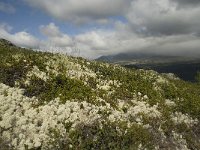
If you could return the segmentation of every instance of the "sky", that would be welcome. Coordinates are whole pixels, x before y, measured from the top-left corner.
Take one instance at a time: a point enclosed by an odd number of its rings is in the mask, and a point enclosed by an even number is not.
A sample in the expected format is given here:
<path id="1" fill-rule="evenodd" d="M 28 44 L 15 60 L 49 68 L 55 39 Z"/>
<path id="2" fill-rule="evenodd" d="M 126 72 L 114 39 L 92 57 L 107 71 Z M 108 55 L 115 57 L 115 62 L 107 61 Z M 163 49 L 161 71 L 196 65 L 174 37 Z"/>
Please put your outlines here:
<path id="1" fill-rule="evenodd" d="M 139 52 L 151 52 L 160 54 L 173 55 L 200 56 L 200 0 L 0 0 L 0 37 L 8 40 L 19 46 L 42 50 L 43 51 L 60 52 L 84 57 L 89 59 L 93 59 L 103 55 L 112 55 L 120 53 Z"/>

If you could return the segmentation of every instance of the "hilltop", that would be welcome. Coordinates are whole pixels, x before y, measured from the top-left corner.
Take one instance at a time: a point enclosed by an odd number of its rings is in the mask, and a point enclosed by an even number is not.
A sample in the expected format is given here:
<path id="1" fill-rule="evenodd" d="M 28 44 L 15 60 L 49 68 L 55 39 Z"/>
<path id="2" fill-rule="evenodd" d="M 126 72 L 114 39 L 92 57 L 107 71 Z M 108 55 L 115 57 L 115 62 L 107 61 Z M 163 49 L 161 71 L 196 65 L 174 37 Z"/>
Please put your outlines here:
<path id="1" fill-rule="evenodd" d="M 5 39 L 0 39 L 0 46 L 3 47 L 16 47 L 16 45 L 15 45 L 9 41 Z"/>
<path id="2" fill-rule="evenodd" d="M 40 149 L 44 150 L 48 149 L 52 150 L 77 149 L 85 150 L 92 149 L 107 149 L 132 150 L 137 149 L 141 150 L 146 149 L 200 149 L 200 84 L 185 82 L 169 74 L 163 75 L 151 70 L 135 69 L 130 69 L 117 65 L 87 60 L 79 57 L 73 57 L 61 54 L 55 54 L 44 52 L 39 52 L 28 49 L 20 48 L 5 40 L 0 40 L 0 149 Z"/>

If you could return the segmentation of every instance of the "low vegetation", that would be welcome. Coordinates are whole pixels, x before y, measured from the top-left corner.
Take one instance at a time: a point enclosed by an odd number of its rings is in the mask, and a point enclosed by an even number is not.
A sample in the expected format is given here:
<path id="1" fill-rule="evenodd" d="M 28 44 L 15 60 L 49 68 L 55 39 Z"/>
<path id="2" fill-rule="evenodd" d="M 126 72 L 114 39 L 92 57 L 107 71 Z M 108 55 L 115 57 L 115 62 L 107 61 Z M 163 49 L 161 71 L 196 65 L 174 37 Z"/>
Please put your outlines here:
<path id="1" fill-rule="evenodd" d="M 200 84 L 196 83 L 189 83 L 167 75 L 161 75 L 154 71 L 150 71 L 124 68 L 118 65 L 113 65 L 59 54 L 55 54 L 44 52 L 38 52 L 17 47 L 7 41 L 0 40 L 0 149 L 17 149 L 21 150 L 31 149 L 40 150 L 70 149 L 74 150 L 79 149 L 120 149 L 129 150 L 140 149 L 200 149 Z"/>

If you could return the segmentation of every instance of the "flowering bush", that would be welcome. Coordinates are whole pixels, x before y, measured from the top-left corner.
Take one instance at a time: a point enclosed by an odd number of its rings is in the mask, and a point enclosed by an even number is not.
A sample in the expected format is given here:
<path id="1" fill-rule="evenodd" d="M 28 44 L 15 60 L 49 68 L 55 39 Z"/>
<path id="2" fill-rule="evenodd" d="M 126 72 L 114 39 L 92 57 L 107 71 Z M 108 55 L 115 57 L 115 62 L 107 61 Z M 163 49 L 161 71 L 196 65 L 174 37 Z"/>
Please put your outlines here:
<path id="1" fill-rule="evenodd" d="M 136 70 L 126 69 L 120 66 L 86 60 L 82 58 L 69 57 L 65 55 L 37 52 L 20 48 L 13 46 L 9 47 L 1 44 L 0 49 L 0 149 L 15 149 L 19 150 L 34 149 L 106 149 L 200 149 L 200 125 L 199 121 L 200 117 L 200 105 L 199 84 L 194 84 L 161 75 L 154 71 Z"/>

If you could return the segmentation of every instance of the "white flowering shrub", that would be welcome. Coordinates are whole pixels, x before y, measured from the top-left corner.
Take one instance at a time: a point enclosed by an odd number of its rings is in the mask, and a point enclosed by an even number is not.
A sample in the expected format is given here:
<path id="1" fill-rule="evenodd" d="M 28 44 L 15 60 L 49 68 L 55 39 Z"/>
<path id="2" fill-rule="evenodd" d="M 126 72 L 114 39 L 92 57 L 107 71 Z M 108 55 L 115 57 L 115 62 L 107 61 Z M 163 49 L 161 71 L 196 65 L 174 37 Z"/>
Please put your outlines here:
<path id="1" fill-rule="evenodd" d="M 39 52 L 20 48 L 10 44 L 3 44 L 0 41 L 0 127 L 0 149 L 26 150 L 31 149 L 52 150 L 75 149 L 131 149 L 200 149 L 200 98 L 199 91 L 200 85 L 186 82 L 165 75 L 161 75 L 154 71 L 138 70 L 127 69 L 118 65 L 114 65 L 72 57 L 60 54 L 55 54 Z"/>

